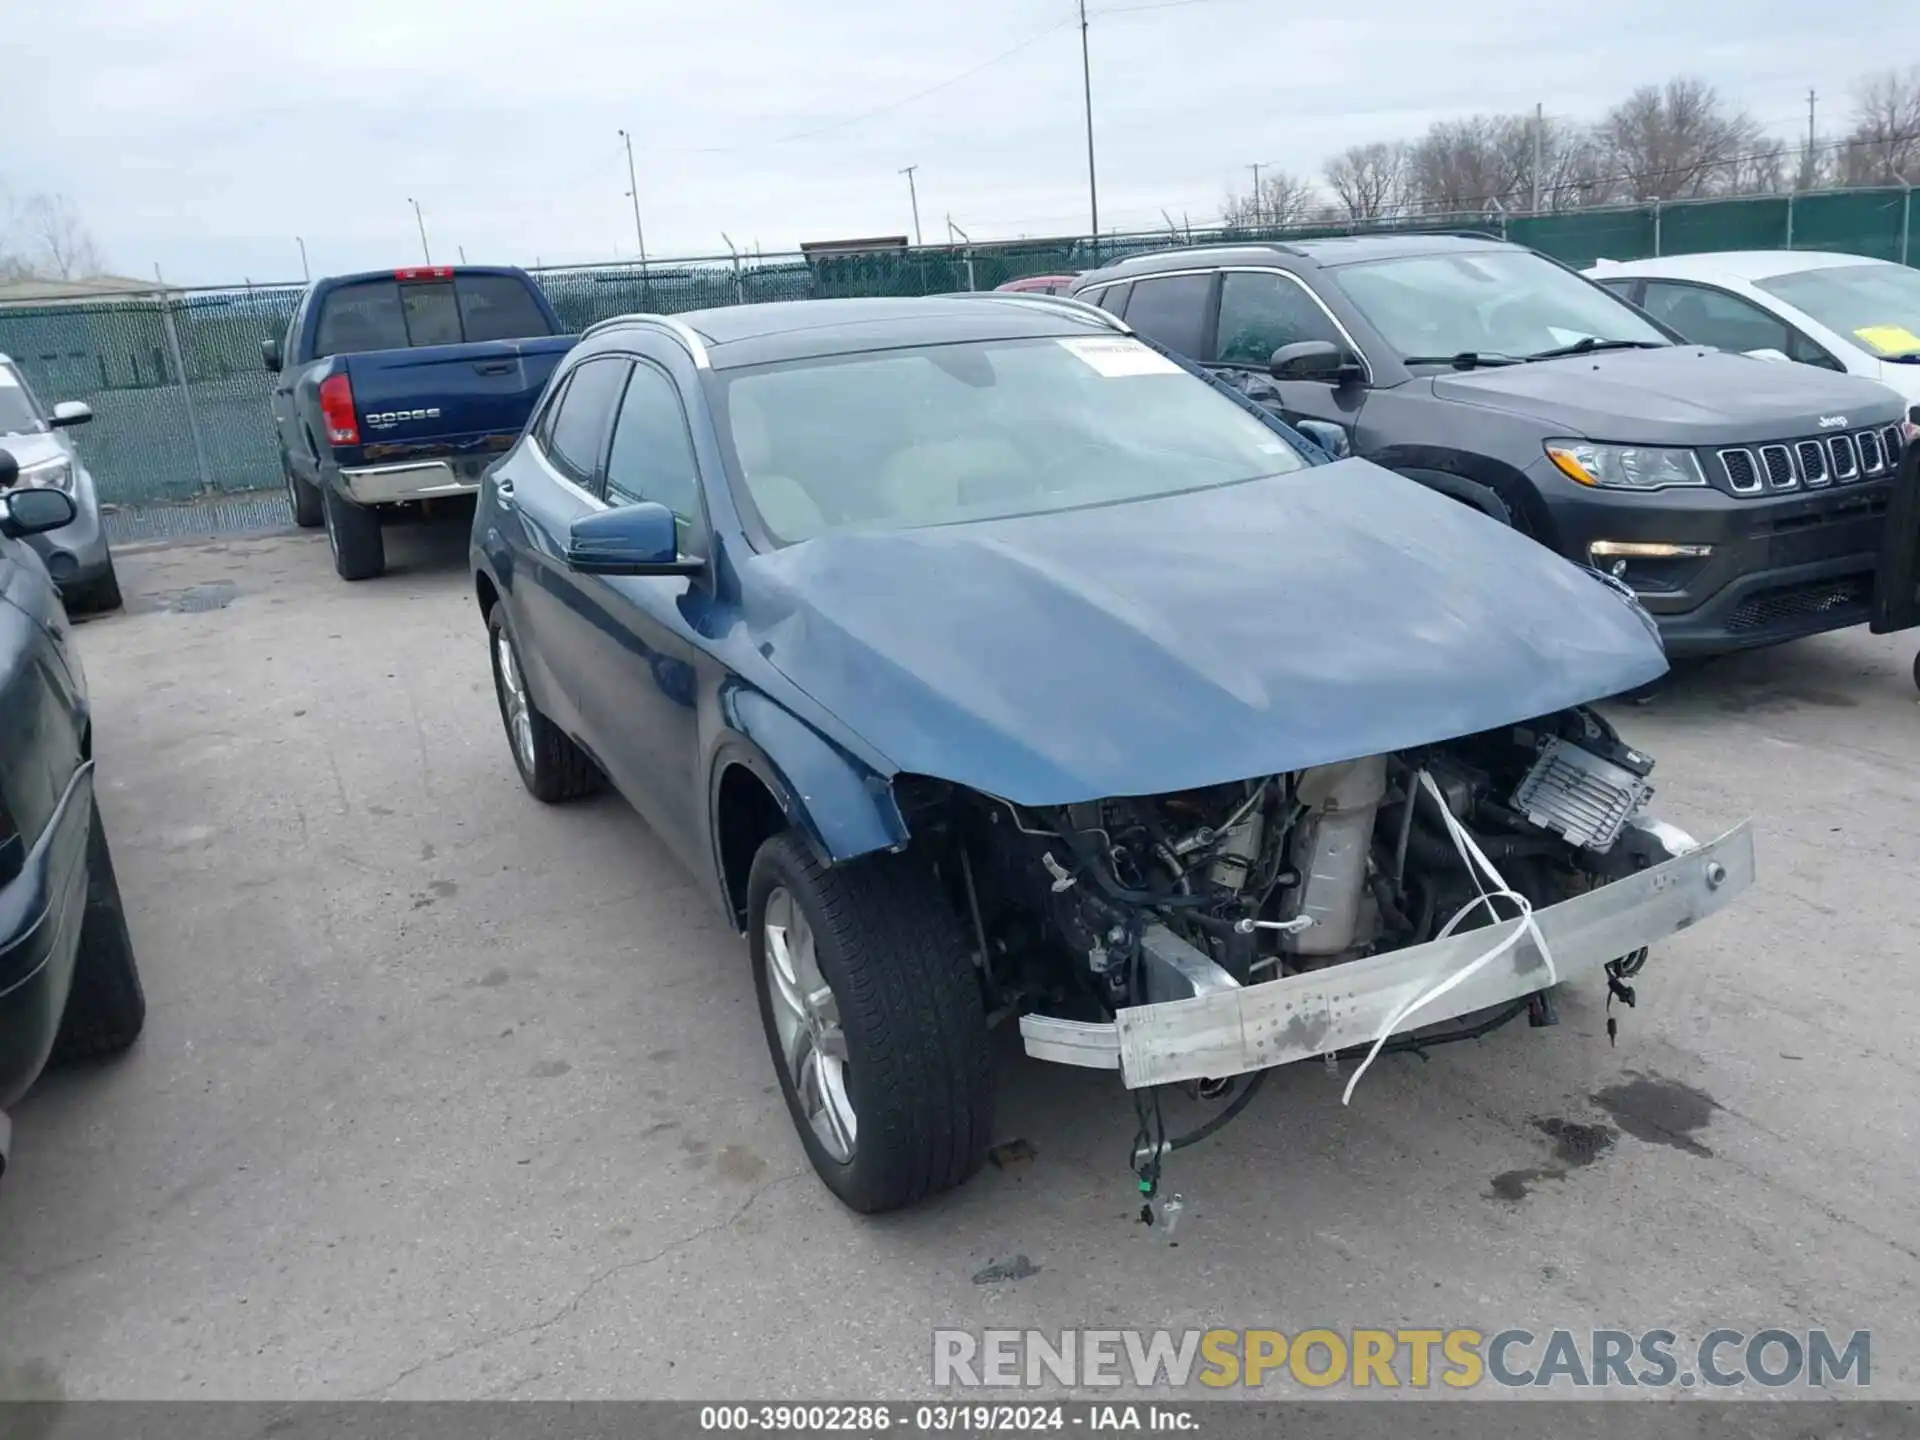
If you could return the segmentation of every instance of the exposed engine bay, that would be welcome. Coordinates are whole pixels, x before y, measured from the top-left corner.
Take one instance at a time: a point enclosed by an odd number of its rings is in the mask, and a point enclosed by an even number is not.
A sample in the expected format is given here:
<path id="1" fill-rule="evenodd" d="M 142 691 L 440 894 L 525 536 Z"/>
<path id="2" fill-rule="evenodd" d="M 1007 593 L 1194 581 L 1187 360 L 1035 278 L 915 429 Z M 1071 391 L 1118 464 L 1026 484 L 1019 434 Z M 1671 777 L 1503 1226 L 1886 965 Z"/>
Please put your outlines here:
<path id="1" fill-rule="evenodd" d="M 1128 1065 L 1116 1052 L 1090 1060 L 1069 1052 L 1079 1032 L 1121 1037 L 1143 1016 L 1150 1071 L 1127 1077 L 1139 1122 L 1132 1164 L 1150 1202 L 1166 1155 L 1213 1132 L 1245 1107 L 1270 1065 L 1317 1054 L 1334 1063 L 1339 1045 L 1314 1038 L 1291 1046 L 1257 1037 L 1281 1018 L 1241 999 L 1284 990 L 1287 1022 L 1359 1042 L 1346 1097 L 1394 1034 L 1408 1050 L 1480 1035 L 1526 1011 L 1537 1026 L 1558 1020 L 1551 992 L 1559 977 L 1534 915 L 1692 851 L 1692 838 L 1644 815 L 1653 760 L 1625 744 L 1598 713 L 1581 706 L 1549 717 L 1436 744 L 1178 793 L 1028 807 L 935 781 L 895 784 L 918 843 L 929 840 L 957 913 L 971 932 L 990 1015 L 1021 1015 L 1030 1053 L 1074 1064 Z M 1458 989 L 1442 1015 L 1466 1016 L 1467 981 L 1530 934 L 1538 954 L 1508 956 L 1508 974 L 1483 980 L 1505 1003 L 1493 1019 L 1409 1039 L 1427 1002 Z M 1635 1003 L 1629 979 L 1646 960 L 1645 940 L 1632 926 L 1587 926 L 1585 951 L 1599 950 L 1610 998 Z M 1186 1077 L 1201 1101 L 1237 1097 L 1191 1134 L 1168 1140 L 1156 1086 Z M 1403 951 L 1416 973 L 1317 987 L 1314 974 Z M 1208 1030 L 1208 1016 L 1155 1024 L 1162 1013 L 1209 998 L 1226 1002 L 1223 1022 Z M 1465 933 L 1516 919 L 1503 939 Z M 1704 884 L 1717 890 L 1727 872 L 1710 861 Z M 1054 1038 L 1035 1044 L 1034 1017 L 1040 1015 Z M 1215 1054 L 1225 1067 L 1201 1068 Z"/>
<path id="2" fill-rule="evenodd" d="M 1609 1042 L 1651 945 L 1716 911 L 1753 882 L 1751 828 L 1743 824 L 1704 844 L 1647 812 L 1653 759 L 1625 743 L 1597 711 L 1582 705 L 1549 716 L 1422 746 L 1179 792 L 1057 805 L 1024 805 L 927 777 L 897 776 L 893 789 L 916 846 L 929 856 L 975 954 L 989 1021 L 1017 1017 L 1029 1056 L 1121 1073 L 1138 1119 L 1132 1158 L 1148 1222 L 1172 1224 L 1151 1207 L 1166 1156 L 1213 1133 L 1243 1110 L 1272 1068 L 1316 1057 L 1346 1075 L 1343 1104 L 1380 1055 L 1477 1038 L 1525 1013 L 1534 1027 L 1558 1023 L 1557 991 L 1571 978 L 1604 978 Z M 1212 1119 L 1169 1139 L 1160 1095 L 1177 1084 L 1198 1102 L 1223 1101 Z"/>
<path id="3" fill-rule="evenodd" d="M 1501 883 L 1540 909 L 1647 864 L 1646 855 L 1616 853 L 1627 822 L 1650 796 L 1651 759 L 1625 745 L 1599 715 L 1582 707 L 1543 720 L 1392 755 L 1378 755 L 1182 793 L 1034 809 L 954 791 L 944 818 L 958 847 L 958 901 L 976 933 L 991 988 L 1009 1001 L 1062 1001 L 1074 992 L 1111 1011 L 1164 999 L 1153 983 L 1190 946 L 1244 987 L 1430 941 L 1455 919 L 1459 930 L 1513 917 L 1516 905 L 1488 894 Z M 1469 838 L 1499 878 L 1468 857 Z"/>

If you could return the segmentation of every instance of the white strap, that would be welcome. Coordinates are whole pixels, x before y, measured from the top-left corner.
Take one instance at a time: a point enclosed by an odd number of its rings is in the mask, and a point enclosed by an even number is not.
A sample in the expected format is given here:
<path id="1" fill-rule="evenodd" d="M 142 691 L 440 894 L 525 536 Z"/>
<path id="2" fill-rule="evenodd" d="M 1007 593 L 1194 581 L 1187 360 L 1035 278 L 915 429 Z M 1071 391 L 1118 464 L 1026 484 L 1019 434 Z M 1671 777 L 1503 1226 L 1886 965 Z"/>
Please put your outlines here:
<path id="1" fill-rule="evenodd" d="M 1548 944 L 1534 919 L 1531 901 L 1510 887 L 1468 832 L 1451 813 L 1437 785 L 1424 768 L 1417 774 L 1421 786 L 1432 796 L 1479 893 L 1444 925 L 1435 940 L 1449 937 L 1464 920 L 1483 904 L 1497 922 L 1498 916 L 1492 901 L 1502 898 L 1512 901 L 1519 910 L 1519 922 L 1505 939 L 1398 1008 L 1384 1022 L 1369 1051 L 1347 1083 L 1341 1100 L 1347 1106 L 1357 1085 L 1377 1057 L 1387 1040 L 1404 1024 L 1408 1017 L 1462 984 L 1481 969 L 1515 947 L 1523 936 L 1530 936 L 1546 964 L 1548 985 L 1558 984 L 1557 972 Z M 1495 888 L 1489 891 L 1479 878 L 1482 869 Z M 1409 795 L 1409 805 L 1417 798 Z"/>

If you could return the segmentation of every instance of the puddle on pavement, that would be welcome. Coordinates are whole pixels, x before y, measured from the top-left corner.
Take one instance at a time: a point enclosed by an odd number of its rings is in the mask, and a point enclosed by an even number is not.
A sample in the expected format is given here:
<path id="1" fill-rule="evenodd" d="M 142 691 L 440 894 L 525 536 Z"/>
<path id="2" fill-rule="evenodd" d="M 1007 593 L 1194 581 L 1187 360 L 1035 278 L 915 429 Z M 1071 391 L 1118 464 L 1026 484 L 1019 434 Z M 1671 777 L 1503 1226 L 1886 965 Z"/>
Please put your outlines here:
<path id="1" fill-rule="evenodd" d="M 206 612 L 227 608 L 239 593 L 233 581 L 215 580 L 177 590 L 155 592 L 128 598 L 125 608 L 132 613 L 149 613 L 160 611 L 185 614 Z"/>

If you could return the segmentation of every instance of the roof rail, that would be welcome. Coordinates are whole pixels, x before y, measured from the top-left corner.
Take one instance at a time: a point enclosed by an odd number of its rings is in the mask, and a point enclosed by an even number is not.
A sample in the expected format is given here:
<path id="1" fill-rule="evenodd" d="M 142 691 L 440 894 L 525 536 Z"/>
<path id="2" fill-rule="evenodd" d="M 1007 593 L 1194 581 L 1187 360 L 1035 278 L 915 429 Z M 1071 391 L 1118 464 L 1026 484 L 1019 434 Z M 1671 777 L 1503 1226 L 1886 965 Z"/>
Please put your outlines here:
<path id="1" fill-rule="evenodd" d="M 698 332 L 674 317 L 653 313 L 631 313 L 606 318 L 589 326 L 579 337 L 582 341 L 611 329 L 629 325 L 640 325 L 665 331 L 675 336 L 687 349 L 697 369 L 711 369 L 711 360 L 705 344 Z"/>
<path id="2" fill-rule="evenodd" d="M 988 300 L 1049 308 L 1102 324 L 1106 328 L 1125 334 L 1134 333 L 1119 317 L 1094 304 L 1075 297 L 1034 292 L 992 291 L 956 292 L 937 298 Z"/>
<path id="3" fill-rule="evenodd" d="M 1256 249 L 1267 249 L 1302 258 L 1308 253 L 1287 241 L 1250 239 L 1241 241 L 1224 241 L 1193 245 L 1184 245 L 1143 252 L 1123 257 L 1102 268 L 1111 269 L 1123 269 L 1138 262 L 1155 262 L 1192 255 L 1202 255 L 1226 251 Z"/>

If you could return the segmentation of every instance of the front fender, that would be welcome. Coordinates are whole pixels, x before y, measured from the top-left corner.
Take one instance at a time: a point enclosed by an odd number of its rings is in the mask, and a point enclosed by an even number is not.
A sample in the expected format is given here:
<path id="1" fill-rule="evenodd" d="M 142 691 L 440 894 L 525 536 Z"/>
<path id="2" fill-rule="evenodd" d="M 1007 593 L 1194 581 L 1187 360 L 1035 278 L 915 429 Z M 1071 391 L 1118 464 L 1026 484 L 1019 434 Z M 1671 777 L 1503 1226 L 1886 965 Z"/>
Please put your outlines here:
<path id="1" fill-rule="evenodd" d="M 1453 473 L 1410 466 L 1394 468 L 1403 476 L 1477 508 L 1500 523 L 1509 525 L 1513 523 L 1511 511 L 1502 497 L 1491 487 Z"/>
<path id="2" fill-rule="evenodd" d="M 768 697 L 756 691 L 740 689 L 722 697 L 722 713 L 732 734 L 716 751 L 709 779 L 709 806 L 717 836 L 720 783 L 730 765 L 744 764 L 768 787 L 788 819 L 826 863 L 839 863 L 876 851 L 896 849 L 908 842 L 908 831 L 894 798 L 890 777 L 867 768 Z"/>

